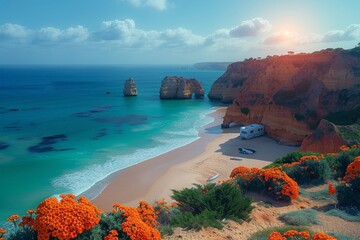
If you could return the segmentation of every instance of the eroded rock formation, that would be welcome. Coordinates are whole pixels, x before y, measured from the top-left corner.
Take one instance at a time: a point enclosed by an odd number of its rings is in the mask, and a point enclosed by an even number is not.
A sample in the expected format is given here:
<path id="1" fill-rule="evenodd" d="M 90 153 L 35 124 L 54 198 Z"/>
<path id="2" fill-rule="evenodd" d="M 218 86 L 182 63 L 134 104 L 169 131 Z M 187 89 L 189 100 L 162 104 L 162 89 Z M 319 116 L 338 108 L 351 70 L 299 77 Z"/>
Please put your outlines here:
<path id="1" fill-rule="evenodd" d="M 129 79 L 125 81 L 123 91 L 124 96 L 136 96 L 138 95 L 137 88 L 135 81 L 133 78 L 129 78 Z"/>
<path id="2" fill-rule="evenodd" d="M 196 99 L 202 99 L 204 96 L 204 89 L 201 83 L 195 79 L 184 78 L 180 77 L 172 76 L 166 76 L 162 81 L 162 82 L 160 90 L 160 99 L 191 99 L 193 94 L 194 94 Z"/>
<path id="3" fill-rule="evenodd" d="M 232 102 L 228 109 L 224 118 L 223 126 L 227 127 L 233 122 L 245 124 L 256 123 L 263 124 L 268 135 L 285 144 L 300 145 L 303 139 L 312 133 L 322 118 L 337 112 L 347 112 L 360 106 L 360 51 L 337 49 L 329 49 L 309 54 L 303 54 L 269 57 L 259 60 L 251 59 L 231 64 L 223 75 L 214 83 L 208 96 L 212 99 L 218 99 L 224 102 Z"/>
<path id="4" fill-rule="evenodd" d="M 330 153 L 334 153 L 339 151 L 340 146 L 345 145 L 346 143 L 341 136 L 337 127 L 332 123 L 324 119 L 319 122 L 319 124 L 315 131 L 304 139 L 298 151 L 309 152 Z"/>

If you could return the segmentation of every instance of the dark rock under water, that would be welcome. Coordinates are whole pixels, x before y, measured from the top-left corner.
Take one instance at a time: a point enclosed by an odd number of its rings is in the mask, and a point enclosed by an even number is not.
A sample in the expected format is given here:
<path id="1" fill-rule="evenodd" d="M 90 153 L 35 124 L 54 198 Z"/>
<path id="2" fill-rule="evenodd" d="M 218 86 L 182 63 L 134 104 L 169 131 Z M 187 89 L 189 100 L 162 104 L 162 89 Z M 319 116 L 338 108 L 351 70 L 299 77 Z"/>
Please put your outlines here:
<path id="1" fill-rule="evenodd" d="M 67 136 L 63 134 L 57 134 L 59 135 L 55 135 L 43 137 L 41 142 L 36 145 L 29 147 L 28 150 L 29 151 L 33 153 L 39 153 L 55 151 L 63 151 L 72 150 L 72 148 L 56 149 L 53 145 L 60 141 L 65 141 L 67 138 Z"/>

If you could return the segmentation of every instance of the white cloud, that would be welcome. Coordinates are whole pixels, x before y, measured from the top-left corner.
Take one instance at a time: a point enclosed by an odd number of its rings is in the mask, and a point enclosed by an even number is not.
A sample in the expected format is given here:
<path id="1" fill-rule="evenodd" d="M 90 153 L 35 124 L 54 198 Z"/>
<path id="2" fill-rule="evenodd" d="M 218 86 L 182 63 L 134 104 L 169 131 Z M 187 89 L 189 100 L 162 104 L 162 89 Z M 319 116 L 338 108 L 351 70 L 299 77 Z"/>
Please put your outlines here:
<path id="1" fill-rule="evenodd" d="M 58 42 L 80 42 L 84 41 L 88 38 L 89 34 L 87 29 L 80 25 L 76 27 L 71 27 L 64 30 L 58 29 L 59 28 L 49 27 L 41 28 L 36 34 L 34 41 L 37 42 L 47 42 L 51 43 Z"/>
<path id="2" fill-rule="evenodd" d="M 93 34 L 93 39 L 96 41 L 100 41 L 104 42 L 111 41 L 116 42 L 121 45 L 129 47 L 155 48 L 160 46 L 172 48 L 177 47 L 181 47 L 201 45 L 204 42 L 205 38 L 194 34 L 189 30 L 184 28 L 168 29 L 161 31 L 147 31 L 140 29 L 136 28 L 135 20 L 130 19 L 123 20 L 106 21 L 102 23 L 101 29 Z"/>
<path id="3" fill-rule="evenodd" d="M 167 9 L 168 3 L 167 5 L 167 0 L 128 0 L 133 6 L 138 7 L 142 7 L 146 6 L 154 8 L 154 9 L 162 11 Z"/>
<path id="4" fill-rule="evenodd" d="M 188 46 L 192 46 L 201 45 L 205 42 L 205 38 L 197 35 L 194 35 L 190 30 L 182 28 L 178 28 L 176 29 L 168 29 L 163 32 L 161 32 L 159 36 L 161 42 L 162 40 L 163 45 L 171 47 Z"/>
<path id="5" fill-rule="evenodd" d="M 131 19 L 126 19 L 124 20 L 120 20 L 106 21 L 102 22 L 102 24 L 101 29 L 93 34 L 95 40 L 112 41 L 116 40 L 120 40 L 128 42 L 132 42 L 137 39 L 139 34 L 141 35 L 141 31 L 140 33 L 136 28 L 135 21 Z"/>
<path id="6" fill-rule="evenodd" d="M 271 29 L 271 25 L 269 21 L 265 19 L 261 18 L 252 18 L 254 19 L 244 21 L 238 26 L 232 29 L 231 29 L 229 33 L 231 37 L 239 38 L 251 36 L 257 36 L 262 33 L 269 31 Z"/>
<path id="7" fill-rule="evenodd" d="M 360 24 L 351 24 L 344 30 L 333 30 L 328 32 L 324 34 L 321 40 L 323 42 L 330 42 L 347 41 L 354 40 L 358 38 L 360 38 Z"/>
<path id="8" fill-rule="evenodd" d="M 0 26 L 0 40 L 4 39 L 13 40 L 23 40 L 27 38 L 28 38 L 31 33 L 31 31 L 27 29 L 23 26 L 16 24 L 11 23 L 7 23 Z"/>

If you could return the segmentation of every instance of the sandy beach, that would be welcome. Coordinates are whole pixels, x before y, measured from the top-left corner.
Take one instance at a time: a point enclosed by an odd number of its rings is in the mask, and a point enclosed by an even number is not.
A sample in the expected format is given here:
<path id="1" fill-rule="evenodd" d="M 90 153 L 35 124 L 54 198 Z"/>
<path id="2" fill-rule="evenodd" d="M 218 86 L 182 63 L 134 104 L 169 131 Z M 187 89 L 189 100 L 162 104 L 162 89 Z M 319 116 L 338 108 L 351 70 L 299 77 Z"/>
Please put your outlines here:
<path id="1" fill-rule="evenodd" d="M 273 161 L 277 158 L 297 149 L 297 147 L 286 146 L 277 144 L 275 141 L 265 136 L 256 138 L 249 140 L 242 140 L 239 136 L 239 125 L 234 125 L 227 129 L 221 129 L 221 124 L 226 108 L 220 108 L 210 115 L 214 117 L 214 121 L 203 129 L 199 134 L 199 139 L 185 146 L 176 149 L 154 158 L 115 173 L 107 181 L 109 182 L 103 191 L 92 202 L 105 211 L 111 210 L 114 203 L 120 203 L 124 205 L 136 206 L 141 199 L 150 202 L 164 198 L 169 201 L 171 198 L 171 189 L 179 190 L 186 187 L 190 187 L 194 183 L 205 183 L 208 178 L 218 173 L 219 177 L 214 181 L 228 179 L 230 173 L 233 168 L 240 165 L 250 167 L 263 167 Z M 255 149 L 256 153 L 252 155 L 244 155 L 239 153 L 238 148 L 243 147 Z"/>

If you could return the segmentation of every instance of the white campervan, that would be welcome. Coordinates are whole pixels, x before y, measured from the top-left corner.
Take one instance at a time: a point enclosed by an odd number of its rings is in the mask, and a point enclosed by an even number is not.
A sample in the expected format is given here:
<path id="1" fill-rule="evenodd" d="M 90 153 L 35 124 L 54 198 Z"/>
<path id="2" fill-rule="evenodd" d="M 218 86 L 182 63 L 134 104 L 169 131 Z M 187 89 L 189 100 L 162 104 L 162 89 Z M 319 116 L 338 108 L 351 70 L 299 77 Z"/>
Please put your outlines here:
<path id="1" fill-rule="evenodd" d="M 240 137 L 243 139 L 249 139 L 260 136 L 264 135 L 264 126 L 260 124 L 253 124 L 245 126 L 244 126 L 240 128 Z"/>

